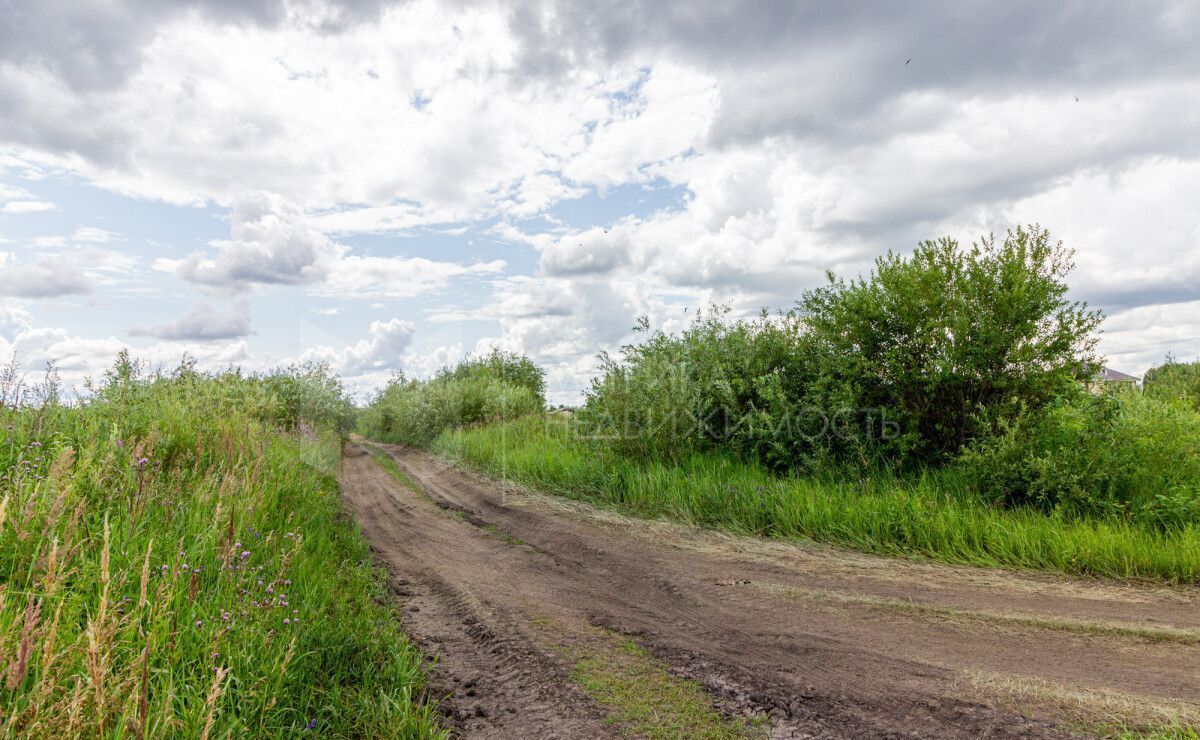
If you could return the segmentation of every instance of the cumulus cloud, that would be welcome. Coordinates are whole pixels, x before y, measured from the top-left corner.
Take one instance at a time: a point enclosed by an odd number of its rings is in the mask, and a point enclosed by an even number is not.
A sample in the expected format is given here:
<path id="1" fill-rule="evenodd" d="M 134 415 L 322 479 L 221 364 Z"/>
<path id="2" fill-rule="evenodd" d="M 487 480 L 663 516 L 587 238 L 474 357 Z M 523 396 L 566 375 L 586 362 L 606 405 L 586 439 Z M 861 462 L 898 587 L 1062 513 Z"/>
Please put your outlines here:
<path id="1" fill-rule="evenodd" d="M 325 235 L 308 225 L 301 210 L 276 194 L 257 192 L 238 197 L 232 204 L 230 239 L 213 242 L 215 255 L 197 252 L 179 261 L 162 263 L 186 280 L 204 285 L 225 288 L 243 287 L 252 284 L 293 284 L 314 282 L 322 277 L 328 267 L 323 262 L 333 250 L 333 244 Z"/>
<path id="2" fill-rule="evenodd" d="M 31 262 L 22 262 L 11 253 L 0 253 L 0 295 L 24 298 L 50 298 L 68 295 L 88 293 L 92 290 L 92 280 L 86 275 L 77 262 L 64 254 L 44 255 Z"/>
<path id="3" fill-rule="evenodd" d="M 582 233 L 570 234 L 548 244 L 542 249 L 540 257 L 540 269 L 543 274 L 551 276 L 579 275 L 593 273 L 607 273 L 629 263 L 631 243 L 628 229 L 614 229 L 611 235 L 607 229 L 594 228 Z"/>
<path id="4" fill-rule="evenodd" d="M 225 340 L 244 337 L 250 333 L 250 320 L 248 307 L 244 301 L 235 300 L 219 306 L 207 300 L 200 299 L 181 318 L 164 324 L 147 327 L 134 326 L 128 332 L 135 336 L 149 336 L 167 340 L 204 341 Z"/>
<path id="5" fill-rule="evenodd" d="M 0 339 L 10 342 L 20 333 L 32 329 L 32 317 L 29 312 L 17 306 L 5 303 L 0 305 Z"/>
<path id="6" fill-rule="evenodd" d="M 489 275 L 502 271 L 506 264 L 501 260 L 465 265 L 413 257 L 357 256 L 347 246 L 335 243 L 297 206 L 277 194 L 259 192 L 241 196 L 234 201 L 231 213 L 230 239 L 212 242 L 213 252 L 195 252 L 180 260 L 159 259 L 156 265 L 161 269 L 173 272 L 185 280 L 207 287 L 241 291 L 253 285 L 306 285 L 312 295 L 363 299 L 410 297 L 443 288 L 455 277 Z"/>
<path id="7" fill-rule="evenodd" d="M 348 376 L 355 376 L 367 373 L 385 373 L 402 367 L 404 355 L 412 341 L 415 327 L 411 322 L 396 318 L 388 321 L 373 321 L 370 326 L 368 338 L 341 349 L 323 346 L 310 349 L 301 357 L 301 361 L 327 361 L 340 372 Z"/>

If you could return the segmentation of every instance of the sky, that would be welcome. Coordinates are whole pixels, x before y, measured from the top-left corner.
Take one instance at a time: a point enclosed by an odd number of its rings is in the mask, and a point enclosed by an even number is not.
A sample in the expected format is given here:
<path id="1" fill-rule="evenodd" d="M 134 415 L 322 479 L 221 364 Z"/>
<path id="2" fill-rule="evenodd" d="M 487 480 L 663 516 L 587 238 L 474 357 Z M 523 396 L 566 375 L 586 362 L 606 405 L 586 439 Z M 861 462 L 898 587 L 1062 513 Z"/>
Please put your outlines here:
<path id="1" fill-rule="evenodd" d="M 0 358 L 16 357 L 32 381 L 51 360 L 70 388 L 99 375 L 123 346 L 154 367 L 170 369 L 186 354 L 204 368 L 264 369 L 309 360 L 329 361 L 363 399 L 397 370 L 417 378 L 491 346 L 526 353 L 546 369 L 551 403 L 576 403 L 597 367 L 596 354 L 629 343 L 639 315 L 667 332 L 683 329 L 700 306 L 722 303 L 738 314 L 788 307 L 827 273 L 862 274 L 877 255 L 945 235 L 966 242 L 1036 221 L 1077 252 L 1071 295 L 1106 311 L 1101 347 L 1111 367 L 1138 375 L 1170 354 L 1187 361 L 1200 353 L 1200 5 L 1193 2 L 712 2 L 345 2 L 253 0 L 0 0 Z"/>

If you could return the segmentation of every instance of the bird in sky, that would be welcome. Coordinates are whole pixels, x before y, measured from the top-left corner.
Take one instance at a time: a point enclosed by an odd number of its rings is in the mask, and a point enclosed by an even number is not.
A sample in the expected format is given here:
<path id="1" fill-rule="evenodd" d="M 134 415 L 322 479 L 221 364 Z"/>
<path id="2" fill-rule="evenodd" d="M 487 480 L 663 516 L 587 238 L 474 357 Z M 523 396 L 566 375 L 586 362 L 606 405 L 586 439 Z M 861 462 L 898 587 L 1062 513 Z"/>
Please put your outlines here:
<path id="1" fill-rule="evenodd" d="M 911 58 L 910 58 L 906 60 L 905 65 L 906 66 L 911 62 Z"/>

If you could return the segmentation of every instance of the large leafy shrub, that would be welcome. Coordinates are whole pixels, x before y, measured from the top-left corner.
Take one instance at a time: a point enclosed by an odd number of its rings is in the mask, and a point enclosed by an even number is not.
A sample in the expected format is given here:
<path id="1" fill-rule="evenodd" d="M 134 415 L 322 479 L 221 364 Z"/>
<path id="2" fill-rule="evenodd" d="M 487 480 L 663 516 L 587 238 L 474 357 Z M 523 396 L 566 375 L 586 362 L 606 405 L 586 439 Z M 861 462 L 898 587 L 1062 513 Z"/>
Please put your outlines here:
<path id="1" fill-rule="evenodd" d="M 1160 400 L 1132 391 L 1066 398 L 1040 414 L 1023 414 L 1000 434 L 977 443 L 962 456 L 962 465 L 970 473 L 982 495 L 998 503 L 1032 505 L 1077 516 L 1126 518 L 1166 528 L 1200 521 L 1200 415 L 1179 399 Z"/>
<path id="2" fill-rule="evenodd" d="M 728 321 L 728 309 L 714 308 L 702 314 L 680 336 L 649 332 L 644 320 L 637 329 L 647 336 L 643 342 L 623 347 L 619 359 L 601 354 L 601 375 L 592 382 L 578 425 L 585 434 L 607 440 L 624 453 L 644 457 L 674 457 L 709 448 L 732 448 L 745 455 L 757 457 L 776 467 L 790 464 L 797 453 L 793 424 L 812 372 L 799 340 L 802 327 L 794 314 L 771 316 L 764 313 L 752 320 Z"/>
<path id="3" fill-rule="evenodd" d="M 890 253 L 878 259 L 869 276 L 849 281 L 831 277 L 827 286 L 806 292 L 799 303 L 807 331 L 804 342 L 820 369 L 812 400 L 829 411 L 846 410 L 842 437 L 850 442 L 846 451 L 868 449 L 888 459 L 908 464 L 942 462 L 972 440 L 986 436 L 1021 412 L 1042 407 L 1096 370 L 1095 333 L 1101 314 L 1067 298 L 1066 276 L 1072 268 L 1072 251 L 1052 241 L 1046 230 L 1034 226 L 1009 232 L 1002 242 L 990 236 L 966 249 L 950 238 L 923 242 L 909 258 Z M 895 434 L 879 434 L 880 426 L 864 423 L 866 415 L 885 415 Z"/>
<path id="4" fill-rule="evenodd" d="M 869 276 L 853 280 L 831 278 L 828 285 L 803 293 L 797 312 L 730 322 L 726 311 L 710 310 L 679 336 L 647 332 L 643 342 L 623 348 L 619 359 L 602 355 L 602 373 L 590 389 L 581 422 L 587 432 L 607 439 L 627 454 L 674 457 L 710 447 L 729 448 L 778 468 L 842 463 L 910 466 L 945 463 L 970 441 L 986 437 L 1019 415 L 1036 411 L 1092 375 L 1097 365 L 1094 350 L 1099 313 L 1066 298 L 1071 253 L 1037 226 L 1010 232 L 1003 241 L 990 237 L 966 249 L 952 239 L 924 242 L 909 258 L 891 254 L 879 259 Z"/>

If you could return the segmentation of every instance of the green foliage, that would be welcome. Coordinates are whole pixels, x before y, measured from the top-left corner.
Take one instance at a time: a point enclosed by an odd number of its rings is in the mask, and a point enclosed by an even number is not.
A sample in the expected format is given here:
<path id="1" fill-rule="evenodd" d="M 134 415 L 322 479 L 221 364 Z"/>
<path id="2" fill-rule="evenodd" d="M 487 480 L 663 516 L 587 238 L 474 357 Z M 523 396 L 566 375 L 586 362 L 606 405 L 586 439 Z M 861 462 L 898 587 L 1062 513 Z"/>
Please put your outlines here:
<path id="1" fill-rule="evenodd" d="M 593 382 L 580 420 L 593 436 L 605 438 L 627 455 L 678 458 L 698 451 L 726 449 L 775 469 L 823 467 L 831 462 L 869 468 L 879 463 L 909 468 L 946 462 L 970 441 L 989 436 L 1004 424 L 1078 390 L 1078 381 L 1091 376 L 1096 366 L 1094 333 L 1100 314 L 1065 298 L 1072 255 L 1039 227 L 1011 231 L 1002 242 L 989 236 L 966 250 L 950 239 L 921 243 L 910 258 L 891 254 L 878 260 L 870 276 L 850 281 L 830 277 L 829 285 L 805 293 L 796 312 L 731 322 L 720 308 L 704 313 L 680 336 L 651 333 L 641 343 L 624 347 L 619 359 L 602 356 L 602 375 Z"/>
<path id="2" fill-rule="evenodd" d="M 674 461 L 636 459 L 577 436 L 569 424 L 534 416 L 508 422 L 455 430 L 441 435 L 432 446 L 437 452 L 493 475 L 514 479 L 547 492 L 614 507 L 637 516 L 666 517 L 747 534 L 807 538 L 884 554 L 926 557 L 952 563 L 1039 568 L 1071 573 L 1189 583 L 1200 579 L 1200 524 L 1189 524 L 1166 531 L 1119 519 L 1084 519 L 1023 507 L 1011 510 L 992 506 L 975 496 L 970 477 L 954 468 L 918 475 L 899 476 L 880 471 L 866 477 L 850 477 L 836 471 L 786 476 L 774 475 L 761 466 L 717 453 L 693 454 Z"/>
<path id="3" fill-rule="evenodd" d="M 302 421 L 311 424 L 329 425 L 340 431 L 349 431 L 353 421 L 353 409 L 340 379 L 326 363 L 310 362 L 276 370 L 263 377 L 262 381 L 279 403 L 275 420 L 284 424 L 295 424 Z"/>
<path id="4" fill-rule="evenodd" d="M 642 343 L 623 347 L 620 361 L 602 354 L 602 373 L 593 383 L 578 419 L 588 435 L 607 439 L 620 452 L 644 458 L 677 458 L 703 449 L 730 448 L 781 467 L 793 462 L 799 451 L 792 420 L 800 417 L 799 404 L 813 372 L 800 344 L 800 325 L 794 315 L 769 316 L 764 313 L 754 320 L 727 321 L 728 309 L 714 308 L 697 316 L 694 324 L 677 337 L 660 332 L 648 335 Z"/>
<path id="5" fill-rule="evenodd" d="M 388 442 L 418 446 L 427 444 L 444 430 L 465 424 L 508 418 L 541 411 L 545 407 L 543 371 L 525 357 L 494 350 L 491 354 L 480 358 L 469 358 L 453 369 L 446 369 L 428 381 L 406 380 L 402 375 L 394 378 L 359 415 L 356 426 L 364 436 Z"/>
<path id="6" fill-rule="evenodd" d="M 381 575 L 373 570 L 367 545 L 342 514 L 335 478 L 341 443 L 327 411 L 340 406 L 340 387 L 326 375 L 276 373 L 268 378 L 198 374 L 187 362 L 172 374 L 144 377 L 142 368 L 125 353 L 86 402 L 68 408 L 56 402 L 0 408 L 0 650 L 13 657 L 0 681 L 0 737 L 278 737 L 313 732 L 333 737 L 440 736 L 431 707 L 421 704 L 424 681 L 421 656 L 400 631 Z"/>
<path id="7" fill-rule="evenodd" d="M 1144 376 L 1143 384 L 1145 393 L 1153 398 L 1179 400 L 1191 406 L 1195 411 L 1200 412 L 1200 361 L 1181 363 L 1169 358 L 1167 362 L 1151 369 Z"/>
<path id="8" fill-rule="evenodd" d="M 966 249 L 950 238 L 921 243 L 910 258 L 892 254 L 879 258 L 869 277 L 848 282 L 831 277 L 829 286 L 807 292 L 800 302 L 808 348 L 821 370 L 812 401 L 824 408 L 841 406 L 860 416 L 846 427 L 850 443 L 876 449 L 883 457 L 905 464 L 944 461 L 974 439 L 984 437 L 1022 412 L 1040 408 L 1094 374 L 1098 364 L 1094 351 L 1100 314 L 1068 299 L 1066 277 L 1073 266 L 1071 250 L 1052 242 L 1046 230 L 1033 226 L 1009 232 L 1002 243 L 990 236 Z M 892 438 L 872 434 L 862 415 L 883 412 L 899 432 Z"/>
<path id="9" fill-rule="evenodd" d="M 1114 392 L 1061 402 L 1042 414 L 1024 414 L 999 434 L 974 446 L 963 455 L 962 466 L 972 474 L 984 498 L 1007 504 L 1033 504 L 1045 510 L 1058 510 L 1073 516 L 1128 519 L 1163 528 L 1200 523 L 1200 416 L 1187 402 L 1174 397 L 1162 400 L 1135 392 Z"/>
<path id="10" fill-rule="evenodd" d="M 545 388 L 544 371 L 525 356 L 493 348 L 488 354 L 475 357 L 467 357 L 452 369 L 443 370 L 438 376 L 452 380 L 472 382 L 487 382 L 493 380 L 499 380 L 525 389 L 536 398 L 544 400 Z"/>

